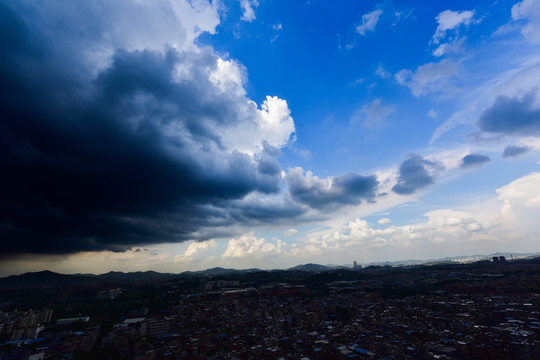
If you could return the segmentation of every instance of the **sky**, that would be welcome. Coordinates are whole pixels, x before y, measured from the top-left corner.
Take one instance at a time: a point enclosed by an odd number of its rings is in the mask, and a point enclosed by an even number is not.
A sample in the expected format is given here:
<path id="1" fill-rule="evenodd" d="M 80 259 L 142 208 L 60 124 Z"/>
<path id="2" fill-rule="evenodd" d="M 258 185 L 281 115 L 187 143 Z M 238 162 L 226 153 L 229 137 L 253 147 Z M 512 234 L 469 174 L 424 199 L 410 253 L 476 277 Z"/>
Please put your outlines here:
<path id="1" fill-rule="evenodd" d="M 48 269 L 63 273 L 96 273 L 151 270 L 175 273 L 214 267 L 276 269 L 306 263 L 345 264 L 489 254 L 500 251 L 520 253 L 540 250 L 540 0 L 460 1 L 186 0 L 16 0 L 0 2 L 0 276 Z"/>

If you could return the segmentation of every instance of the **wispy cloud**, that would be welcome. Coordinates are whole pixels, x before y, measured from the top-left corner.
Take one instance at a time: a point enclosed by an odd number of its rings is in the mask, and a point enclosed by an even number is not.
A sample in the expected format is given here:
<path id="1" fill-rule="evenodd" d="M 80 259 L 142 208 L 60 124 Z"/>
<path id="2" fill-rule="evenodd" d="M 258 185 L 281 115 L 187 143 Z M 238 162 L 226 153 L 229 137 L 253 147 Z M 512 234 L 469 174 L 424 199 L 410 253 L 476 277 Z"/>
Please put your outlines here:
<path id="1" fill-rule="evenodd" d="M 258 0 L 240 0 L 240 4 L 242 9 L 242 16 L 241 18 L 243 21 L 250 22 L 254 21 L 256 19 L 255 10 L 259 5 Z"/>
<path id="2" fill-rule="evenodd" d="M 353 121 L 360 118 L 363 118 L 363 126 L 367 128 L 383 127 L 385 118 L 394 112 L 395 108 L 393 105 L 382 105 L 380 100 L 382 99 L 378 98 L 368 104 L 364 105 L 361 109 L 360 114 L 353 115 Z"/>
<path id="3" fill-rule="evenodd" d="M 399 84 L 406 86 L 410 88 L 414 96 L 418 96 L 425 95 L 429 93 L 442 93 L 452 91 L 455 89 L 451 81 L 452 77 L 458 73 L 459 67 L 457 63 L 446 59 L 438 62 L 432 62 L 421 65 L 414 71 L 408 69 L 404 69 L 395 74 L 395 78 Z"/>
<path id="4" fill-rule="evenodd" d="M 362 23 L 356 27 L 356 29 L 357 33 L 364 36 L 368 32 L 373 32 L 379 20 L 379 18 L 382 14 L 384 12 L 380 9 L 376 9 L 372 11 L 363 15 L 362 16 Z"/>
<path id="5" fill-rule="evenodd" d="M 291 228 L 283 232 L 283 235 L 286 236 L 292 236 L 298 234 L 298 230 L 294 228 Z"/>
<path id="6" fill-rule="evenodd" d="M 375 74 L 380 77 L 384 79 L 387 79 L 391 77 L 391 73 L 384 69 L 382 65 L 380 63 L 379 65 L 375 71 Z"/>

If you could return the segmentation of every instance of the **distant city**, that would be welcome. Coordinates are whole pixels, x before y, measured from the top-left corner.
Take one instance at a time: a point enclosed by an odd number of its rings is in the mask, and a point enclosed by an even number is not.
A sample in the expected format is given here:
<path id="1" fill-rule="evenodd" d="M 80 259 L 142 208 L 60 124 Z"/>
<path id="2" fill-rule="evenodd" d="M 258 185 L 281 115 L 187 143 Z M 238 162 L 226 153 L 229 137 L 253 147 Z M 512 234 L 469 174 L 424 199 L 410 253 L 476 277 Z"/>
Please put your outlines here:
<path id="1" fill-rule="evenodd" d="M 446 260 L 418 265 L 360 265 L 354 261 L 353 267 L 331 267 L 314 264 L 300 265 L 286 270 L 232 269 L 215 268 L 204 271 L 178 274 L 148 272 L 67 275 L 44 271 L 0 278 L 0 359 L 3 359 L 283 359 L 540 359 L 540 257 L 495 254 L 480 261 Z"/>

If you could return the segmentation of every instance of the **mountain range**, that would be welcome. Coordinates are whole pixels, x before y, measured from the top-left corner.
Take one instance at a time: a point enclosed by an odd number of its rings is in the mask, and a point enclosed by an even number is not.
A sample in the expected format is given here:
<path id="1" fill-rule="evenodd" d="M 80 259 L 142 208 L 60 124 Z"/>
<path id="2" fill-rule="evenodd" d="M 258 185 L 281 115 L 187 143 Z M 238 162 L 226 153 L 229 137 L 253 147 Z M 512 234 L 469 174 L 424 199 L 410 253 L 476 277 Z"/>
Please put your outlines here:
<path id="1" fill-rule="evenodd" d="M 271 273 L 283 271 L 306 272 L 312 272 L 317 273 L 327 271 L 351 268 L 351 265 L 324 265 L 308 263 L 282 270 L 262 270 L 257 268 L 241 269 L 230 269 L 218 267 L 199 271 L 188 271 L 177 274 L 169 273 L 161 273 L 153 271 L 123 272 L 111 271 L 100 275 L 90 274 L 73 274 L 69 275 L 57 273 L 47 270 L 36 272 L 30 272 L 19 275 L 12 275 L 0 279 L 0 289 L 19 288 L 38 288 L 66 286 L 86 286 L 107 283 L 126 283 L 138 281 L 163 281 L 186 277 L 202 277 L 241 274 L 260 272 L 266 272 Z M 379 262 L 366 264 L 362 266 L 396 266 L 427 265 L 450 263 L 471 262 L 489 259 L 495 256 L 504 256 L 508 259 L 514 259 L 540 256 L 540 253 L 495 253 L 488 255 L 479 255 L 452 257 L 448 257 L 432 260 L 412 260 L 389 262 Z"/>

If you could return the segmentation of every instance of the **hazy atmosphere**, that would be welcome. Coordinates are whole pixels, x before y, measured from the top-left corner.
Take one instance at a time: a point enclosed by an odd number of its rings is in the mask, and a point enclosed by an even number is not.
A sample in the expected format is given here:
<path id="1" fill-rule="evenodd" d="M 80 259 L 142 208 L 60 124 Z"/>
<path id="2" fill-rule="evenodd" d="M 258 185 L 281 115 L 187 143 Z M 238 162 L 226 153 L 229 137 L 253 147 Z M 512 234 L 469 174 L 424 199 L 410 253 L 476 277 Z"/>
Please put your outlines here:
<path id="1" fill-rule="evenodd" d="M 215 267 L 275 269 L 306 263 L 347 264 L 510 252 L 540 252 L 540 0 L 506 1 L 421 1 L 159 0 L 13 0 L 0 2 L 0 240 L 0 276 L 47 269 L 64 273 L 103 273 L 111 270 L 177 272 Z"/>

